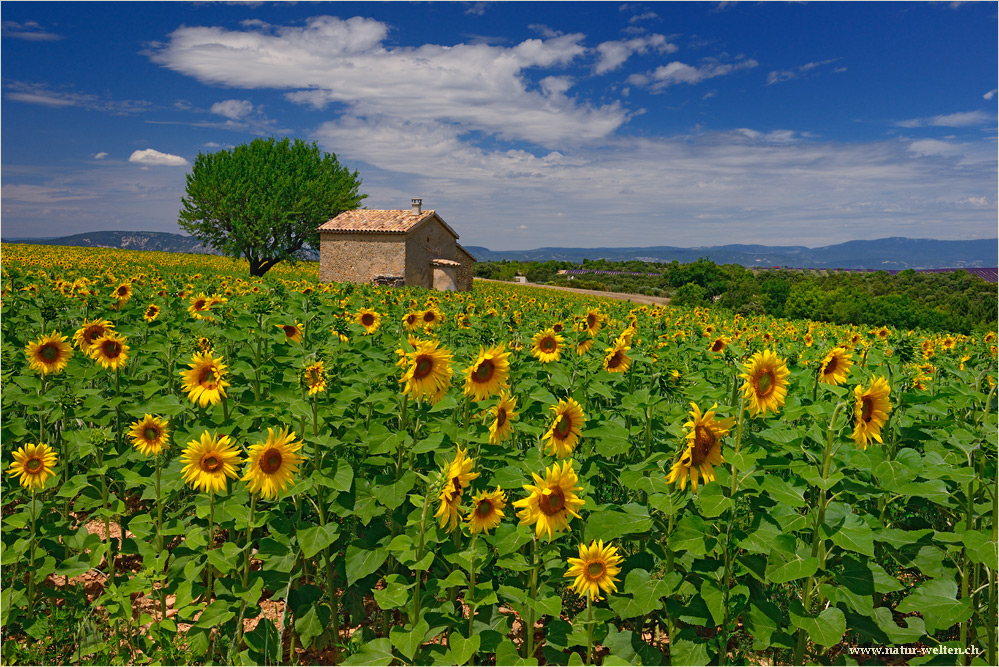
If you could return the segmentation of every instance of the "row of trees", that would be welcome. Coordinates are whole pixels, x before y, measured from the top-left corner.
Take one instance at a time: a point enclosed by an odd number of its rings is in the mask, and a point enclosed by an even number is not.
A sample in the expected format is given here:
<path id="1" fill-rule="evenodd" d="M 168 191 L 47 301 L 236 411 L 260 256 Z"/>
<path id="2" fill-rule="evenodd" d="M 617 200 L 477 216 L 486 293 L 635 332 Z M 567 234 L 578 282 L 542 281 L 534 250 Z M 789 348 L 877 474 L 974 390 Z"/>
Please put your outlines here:
<path id="1" fill-rule="evenodd" d="M 696 262 L 659 264 L 634 261 L 616 262 L 584 260 L 583 266 L 568 262 L 481 262 L 476 265 L 476 276 L 507 280 L 520 273 L 533 282 L 567 285 L 612 291 L 668 296 L 675 305 L 722 307 L 744 315 L 767 314 L 778 317 L 804 318 L 841 324 L 876 325 L 969 333 L 975 330 L 995 329 L 997 321 L 997 286 L 961 270 L 950 273 L 920 273 L 910 270 L 892 276 L 886 272 L 866 273 L 841 272 L 824 275 L 792 270 L 753 271 L 737 264 L 718 265 L 703 257 Z M 660 273 L 656 276 L 589 274 L 573 278 L 557 275 L 559 269 L 580 269 Z"/>

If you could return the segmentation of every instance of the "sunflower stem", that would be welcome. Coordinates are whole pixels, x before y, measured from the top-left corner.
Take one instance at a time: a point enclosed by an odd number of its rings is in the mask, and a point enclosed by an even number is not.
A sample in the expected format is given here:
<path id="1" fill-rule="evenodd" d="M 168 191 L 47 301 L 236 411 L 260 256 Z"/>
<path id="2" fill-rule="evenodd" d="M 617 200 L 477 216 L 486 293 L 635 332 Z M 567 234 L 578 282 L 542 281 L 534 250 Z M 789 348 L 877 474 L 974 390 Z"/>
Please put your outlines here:
<path id="1" fill-rule="evenodd" d="M 32 487 L 31 498 L 31 534 L 29 551 L 28 584 L 28 610 L 29 615 L 33 609 L 34 597 L 34 581 L 35 573 L 34 566 L 36 550 L 36 524 L 37 518 L 36 491 Z"/>
<path id="2" fill-rule="evenodd" d="M 214 493 L 210 489 L 209 494 L 209 513 L 208 536 L 207 579 L 207 584 L 205 600 L 207 606 L 211 601 L 213 585 L 213 567 L 210 556 L 214 546 Z"/>
<path id="3" fill-rule="evenodd" d="M 428 487 L 421 516 L 421 520 L 417 553 L 417 561 L 422 560 L 425 544 L 425 536 L 426 522 L 430 501 L 431 488 Z M 421 602 L 421 596 L 420 591 L 422 579 L 422 571 L 416 571 L 416 579 L 414 599 L 414 613 L 411 622 L 414 627 L 419 622 Z"/>
<path id="4" fill-rule="evenodd" d="M 155 487 L 157 511 L 156 527 L 157 543 L 157 551 L 158 557 L 162 557 L 163 550 L 162 519 L 161 474 L 161 463 L 158 453 L 155 457 Z M 161 643 L 163 643 L 163 637 L 162 624 L 166 617 L 165 588 L 165 580 L 161 582 L 159 590 L 160 603 L 159 634 Z"/>
<path id="5" fill-rule="evenodd" d="M 588 593 L 587 598 L 587 664 L 592 665 L 594 660 L 593 655 L 593 600 L 592 595 Z"/>
<path id="6" fill-rule="evenodd" d="M 475 563 L 475 546 L 477 534 L 473 532 L 471 538 L 469 562 L 469 586 L 465 601 L 469 608 L 468 615 L 468 638 L 471 639 L 473 635 L 473 630 L 476 607 L 474 600 L 476 582 Z M 475 664 L 474 657 L 474 653 L 470 660 L 471 664 Z"/>
<path id="7" fill-rule="evenodd" d="M 527 614 L 527 619 L 525 619 L 524 632 L 525 658 L 530 659 L 534 654 L 534 610 L 533 605 L 528 605 Z M 536 599 L 537 595 L 538 563 L 538 541 L 536 533 L 532 533 L 532 563 L 530 583 L 530 596 L 533 603 Z"/>

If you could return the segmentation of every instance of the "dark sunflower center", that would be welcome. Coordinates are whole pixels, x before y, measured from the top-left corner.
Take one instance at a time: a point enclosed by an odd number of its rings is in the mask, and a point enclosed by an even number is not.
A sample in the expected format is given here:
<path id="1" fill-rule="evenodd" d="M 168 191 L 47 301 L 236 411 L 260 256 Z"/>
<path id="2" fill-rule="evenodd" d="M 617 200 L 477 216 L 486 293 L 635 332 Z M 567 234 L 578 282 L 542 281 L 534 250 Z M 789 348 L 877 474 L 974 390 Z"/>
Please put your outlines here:
<path id="1" fill-rule="evenodd" d="M 24 465 L 27 470 L 31 473 L 35 473 L 39 471 L 43 468 L 43 462 L 40 458 L 34 457 L 27 460 Z"/>
<path id="2" fill-rule="evenodd" d="M 373 326 L 375 321 L 374 315 L 370 313 L 364 313 L 361 318 L 361 322 L 363 326 L 368 327 Z"/>
<path id="3" fill-rule="evenodd" d="M 557 333 L 561 333 L 562 332 L 564 328 L 562 324 L 558 323 L 553 326 L 553 330 Z"/>
<path id="4" fill-rule="evenodd" d="M 434 363 L 432 358 L 428 356 L 422 355 L 417 358 L 415 365 L 414 378 L 419 380 L 425 378 L 430 375 L 433 369 Z"/>
<path id="5" fill-rule="evenodd" d="M 215 381 L 216 375 L 213 367 L 207 367 L 202 369 L 198 379 L 198 384 L 204 388 L 209 389 L 215 388 Z"/>
<path id="6" fill-rule="evenodd" d="M 290 338 L 295 336 L 297 333 L 297 328 L 293 326 L 287 325 L 283 327 L 285 335 Z"/>
<path id="7" fill-rule="evenodd" d="M 835 373 L 839 365 L 838 358 L 834 356 L 827 363 L 823 372 L 827 375 L 831 375 Z"/>
<path id="8" fill-rule="evenodd" d="M 586 572 L 589 578 L 594 579 L 598 579 L 602 577 L 605 571 L 605 567 L 604 564 L 598 561 L 594 561 L 587 564 Z"/>
<path id="9" fill-rule="evenodd" d="M 120 297 L 125 297 L 128 293 L 128 288 L 124 287 L 119 287 L 117 291 L 117 295 Z"/>
<path id="10" fill-rule="evenodd" d="M 694 464 L 699 465 L 707 458 L 712 448 L 717 443 L 717 438 L 715 434 L 711 429 L 704 425 L 698 424 L 694 430 L 695 437 L 693 451 Z"/>
<path id="11" fill-rule="evenodd" d="M 593 314 L 588 314 L 586 319 L 587 327 L 591 329 L 594 328 L 597 323 L 597 317 Z"/>
<path id="12" fill-rule="evenodd" d="M 423 320 L 428 323 L 432 322 L 436 319 L 436 315 L 431 311 L 427 311 L 423 316 Z"/>
<path id="13" fill-rule="evenodd" d="M 496 423 L 498 427 L 504 425 L 507 420 L 507 411 L 503 408 L 499 408 L 497 412 L 496 419 Z"/>
<path id="14" fill-rule="evenodd" d="M 718 352 L 724 349 L 725 345 L 724 341 L 717 339 L 712 346 L 711 351 Z"/>
<path id="15" fill-rule="evenodd" d="M 55 345 L 50 343 L 40 347 L 39 353 L 42 359 L 48 362 L 56 361 L 60 356 L 58 347 Z"/>
<path id="16" fill-rule="evenodd" d="M 563 510 L 565 505 L 565 498 L 562 490 L 558 485 L 547 489 L 542 494 L 539 503 L 539 510 L 547 516 L 552 516 Z"/>
<path id="17" fill-rule="evenodd" d="M 553 430 L 555 435 L 558 439 L 565 439 L 570 435 L 572 424 L 571 419 L 568 415 L 564 413 L 558 416 Z"/>
<path id="18" fill-rule="evenodd" d="M 104 342 L 102 349 L 105 357 L 113 359 L 119 357 L 122 352 L 122 345 L 116 341 L 109 340 Z"/>
<path id="19" fill-rule="evenodd" d="M 872 420 L 874 408 L 874 402 L 868 397 L 863 397 L 862 404 L 861 418 L 866 424 Z"/>
<path id="20" fill-rule="evenodd" d="M 623 360 L 623 356 L 622 352 L 618 350 L 614 352 L 613 356 L 608 360 L 607 365 L 608 369 L 613 369 L 618 367 L 622 364 Z"/>
<path id="21" fill-rule="evenodd" d="M 493 510 L 493 506 L 490 500 L 486 499 L 482 499 L 479 503 L 476 508 L 476 512 L 478 516 L 484 518 L 490 516 Z"/>
<path id="22" fill-rule="evenodd" d="M 158 439 L 160 435 L 159 429 L 151 426 L 147 426 L 143 432 L 144 438 L 148 441 L 154 441 Z"/>
<path id="23" fill-rule="evenodd" d="M 207 301 L 202 299 L 195 300 L 194 306 L 195 310 L 201 311 L 205 309 Z"/>
<path id="24" fill-rule="evenodd" d="M 488 382 L 492 377 L 495 371 L 495 366 L 493 361 L 488 359 L 481 362 L 474 370 L 472 376 L 474 381 L 482 383 Z"/>
<path id="25" fill-rule="evenodd" d="M 209 453 L 202 458 L 201 465 L 202 470 L 209 473 L 215 473 L 223 467 L 223 461 L 214 453 Z"/>
<path id="26" fill-rule="evenodd" d="M 553 353 L 557 348 L 557 344 L 554 338 L 550 337 L 544 337 L 539 343 L 539 348 L 542 352 L 547 353 Z"/>
<path id="27" fill-rule="evenodd" d="M 767 370 L 766 372 L 758 376 L 756 380 L 757 395 L 763 398 L 767 397 L 774 389 L 776 379 L 772 370 Z"/>
<path id="28" fill-rule="evenodd" d="M 87 329 L 84 333 L 83 337 L 88 345 L 92 344 L 93 340 L 98 337 L 102 335 L 106 330 L 102 327 L 92 327 Z"/>
<path id="29" fill-rule="evenodd" d="M 411 315 L 407 315 L 406 320 L 407 324 L 411 325 L 415 323 L 417 319 L 416 315 L 414 314 L 409 314 Z"/>
<path id="30" fill-rule="evenodd" d="M 261 470 L 266 474 L 272 474 L 280 469 L 283 460 L 282 457 L 281 452 L 276 449 L 269 449 L 261 456 L 259 465 Z"/>

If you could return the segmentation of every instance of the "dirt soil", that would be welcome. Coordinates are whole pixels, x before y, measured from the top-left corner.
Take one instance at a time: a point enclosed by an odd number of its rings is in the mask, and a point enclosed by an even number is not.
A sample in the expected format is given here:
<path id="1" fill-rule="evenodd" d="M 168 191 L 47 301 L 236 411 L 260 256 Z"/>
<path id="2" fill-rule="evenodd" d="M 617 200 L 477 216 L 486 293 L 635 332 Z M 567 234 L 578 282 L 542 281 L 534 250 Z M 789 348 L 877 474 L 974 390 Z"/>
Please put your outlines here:
<path id="1" fill-rule="evenodd" d="M 554 289 L 600 297 L 610 298 L 615 300 L 628 301 L 639 304 L 660 305 L 664 305 L 668 304 L 670 300 L 664 297 L 656 297 L 643 295 L 573 288 L 550 285 L 531 283 L 513 283 L 476 277 L 474 280 L 478 281 L 504 283 L 510 285 L 523 285 L 531 287 L 550 289 Z"/>

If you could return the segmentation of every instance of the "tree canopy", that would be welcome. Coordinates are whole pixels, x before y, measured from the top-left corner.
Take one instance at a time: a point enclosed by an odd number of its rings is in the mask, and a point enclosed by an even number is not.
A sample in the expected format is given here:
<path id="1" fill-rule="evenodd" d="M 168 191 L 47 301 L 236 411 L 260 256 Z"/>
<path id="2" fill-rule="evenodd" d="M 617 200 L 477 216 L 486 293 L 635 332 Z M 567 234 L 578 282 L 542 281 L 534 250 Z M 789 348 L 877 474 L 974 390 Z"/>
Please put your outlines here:
<path id="1" fill-rule="evenodd" d="M 344 211 L 356 209 L 367 195 L 359 194 L 361 180 L 356 170 L 352 172 L 339 163 L 335 155 L 322 152 L 315 143 L 309 144 L 301 140 L 257 138 L 249 143 L 213 153 L 199 154 L 187 179 L 186 192 L 179 215 L 179 226 L 203 243 L 233 257 L 246 257 L 251 275 L 260 276 L 281 261 L 298 259 L 298 253 L 307 245 L 318 249 L 319 239 L 318 226 Z"/>

